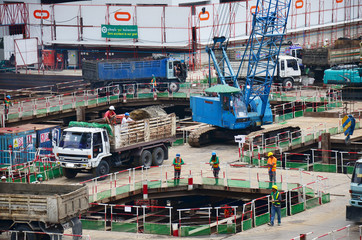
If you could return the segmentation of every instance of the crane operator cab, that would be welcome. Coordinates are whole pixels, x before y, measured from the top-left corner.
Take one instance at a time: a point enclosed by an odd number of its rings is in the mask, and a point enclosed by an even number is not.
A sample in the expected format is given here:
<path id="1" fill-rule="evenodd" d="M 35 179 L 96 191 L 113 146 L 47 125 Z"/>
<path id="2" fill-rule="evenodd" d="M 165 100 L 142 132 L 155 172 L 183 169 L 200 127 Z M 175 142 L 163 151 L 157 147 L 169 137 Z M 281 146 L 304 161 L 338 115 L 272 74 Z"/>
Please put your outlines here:
<path id="1" fill-rule="evenodd" d="M 211 96 L 192 96 L 190 100 L 194 121 L 202 122 L 229 129 L 243 129 L 251 127 L 258 127 L 265 124 L 271 124 L 273 120 L 271 109 L 268 103 L 264 116 L 260 116 L 262 102 L 258 96 L 251 101 L 249 106 L 246 106 L 241 93 L 237 92 L 238 93 L 223 93 L 211 94 Z"/>

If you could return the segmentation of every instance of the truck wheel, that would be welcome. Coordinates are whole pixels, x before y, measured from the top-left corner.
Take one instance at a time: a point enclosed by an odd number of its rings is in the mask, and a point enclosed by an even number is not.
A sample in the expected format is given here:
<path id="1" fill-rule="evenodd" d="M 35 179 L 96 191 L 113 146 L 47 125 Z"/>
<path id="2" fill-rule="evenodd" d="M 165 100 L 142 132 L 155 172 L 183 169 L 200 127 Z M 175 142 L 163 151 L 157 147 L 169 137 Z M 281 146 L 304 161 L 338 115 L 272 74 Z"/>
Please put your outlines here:
<path id="1" fill-rule="evenodd" d="M 109 173 L 110 169 L 110 167 L 107 161 L 106 160 L 102 160 L 99 164 L 98 167 L 93 170 L 93 175 L 95 175 L 95 177 L 99 177 L 105 175 L 107 175 Z M 106 178 L 107 177 L 103 177 L 103 178 L 100 179 L 102 180 Z"/>
<path id="2" fill-rule="evenodd" d="M 284 80 L 282 84 L 283 85 L 283 89 L 286 91 L 288 91 L 292 90 L 294 83 L 293 79 L 289 78 L 288 78 Z"/>
<path id="3" fill-rule="evenodd" d="M 178 92 L 179 88 L 180 88 L 179 84 L 178 84 L 175 82 L 171 82 L 169 85 L 169 92 L 173 93 L 174 92 Z"/>
<path id="4" fill-rule="evenodd" d="M 61 169 L 63 170 L 63 174 L 66 178 L 71 179 L 75 177 L 77 175 L 78 171 L 74 169 L 65 168 Z"/>
<path id="5" fill-rule="evenodd" d="M 164 160 L 164 150 L 160 147 L 158 147 L 154 149 L 152 153 L 152 165 L 157 166 L 163 165 L 162 164 Z"/>
<path id="6" fill-rule="evenodd" d="M 159 92 L 163 92 L 167 90 L 167 85 L 165 84 L 158 84 L 157 87 L 156 87 Z"/>
<path id="7" fill-rule="evenodd" d="M 150 151 L 146 150 L 144 150 L 139 158 L 138 163 L 139 166 L 143 165 L 145 167 L 150 167 L 152 164 L 152 155 Z"/>
<path id="8" fill-rule="evenodd" d="M 23 231 L 32 231 L 32 230 L 29 226 L 23 225 L 18 225 L 15 229 L 16 231 L 20 231 L 18 232 L 13 232 L 11 235 L 11 240 L 25 240 L 23 239 L 30 240 L 36 240 L 36 238 L 35 234 L 29 233 L 23 233 Z"/>

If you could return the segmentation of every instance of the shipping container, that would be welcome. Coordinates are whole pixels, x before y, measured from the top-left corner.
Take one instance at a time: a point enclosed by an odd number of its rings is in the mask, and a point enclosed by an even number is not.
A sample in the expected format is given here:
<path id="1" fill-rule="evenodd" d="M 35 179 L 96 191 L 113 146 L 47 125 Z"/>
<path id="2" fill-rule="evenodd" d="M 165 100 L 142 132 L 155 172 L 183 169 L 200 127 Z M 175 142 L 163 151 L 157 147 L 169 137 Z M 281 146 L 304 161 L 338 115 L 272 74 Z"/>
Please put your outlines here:
<path id="1" fill-rule="evenodd" d="M 53 137 L 59 139 L 60 127 L 56 125 L 32 124 L 26 124 L 21 126 L 16 127 L 4 128 L 0 128 L 0 165 L 13 165 L 22 163 L 34 160 L 37 147 L 38 148 L 52 148 L 52 141 Z M 44 155 L 49 155 L 52 151 L 46 150 L 39 152 Z M 12 152 L 10 157 L 9 149 L 12 148 Z"/>
<path id="2" fill-rule="evenodd" d="M 0 128 L 0 165 L 14 165 L 34 160 L 36 150 L 35 146 L 36 142 L 36 133 L 34 129 L 30 129 L 27 127 L 21 126 L 17 126 L 19 127 L 14 127 Z M 11 152 L 8 151 L 11 150 Z"/>
<path id="3" fill-rule="evenodd" d="M 41 148 L 44 149 L 40 151 L 41 156 L 42 155 L 48 155 L 52 153 L 52 150 L 48 150 L 53 147 L 52 146 L 52 139 L 56 139 L 59 140 L 60 134 L 60 126 L 56 125 L 44 124 L 27 124 L 23 126 L 30 129 L 34 129 L 36 132 L 36 136 L 35 147 L 37 148 Z"/>

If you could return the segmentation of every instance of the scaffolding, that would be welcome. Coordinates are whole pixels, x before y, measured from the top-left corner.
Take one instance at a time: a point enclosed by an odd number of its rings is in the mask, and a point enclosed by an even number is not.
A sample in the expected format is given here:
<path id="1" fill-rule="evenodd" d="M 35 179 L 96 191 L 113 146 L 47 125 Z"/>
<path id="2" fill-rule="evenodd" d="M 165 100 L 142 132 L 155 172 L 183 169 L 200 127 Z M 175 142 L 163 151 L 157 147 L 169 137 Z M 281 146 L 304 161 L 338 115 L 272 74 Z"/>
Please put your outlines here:
<path id="1" fill-rule="evenodd" d="M 240 46 L 246 42 L 251 30 L 252 13 L 257 10 L 252 0 L 246 1 L 190 6 L 123 6 L 105 5 L 45 4 L 6 3 L 0 5 L 0 35 L 22 34 L 26 38 L 38 38 L 42 49 L 55 49 L 58 54 L 70 50 L 78 52 L 76 59 L 78 65 L 73 67 L 80 67 L 81 60 L 89 58 L 98 59 L 120 58 L 131 55 L 136 58 L 153 55 L 151 53 L 170 54 L 177 58 L 181 58 L 192 67 L 199 68 L 206 63 L 202 61 L 204 48 L 210 41 L 210 36 L 228 35 L 230 46 Z M 361 35 L 362 31 L 360 27 L 362 14 L 361 1 L 355 0 L 337 0 L 329 1 L 293 0 L 291 10 L 286 39 L 307 48 L 322 47 L 326 38 L 332 43 L 340 37 L 354 38 Z M 108 25 L 134 25 L 138 27 L 138 38 L 126 39 L 102 38 L 100 32 L 103 24 Z M 147 15 L 153 15 L 151 20 Z M 221 31 L 227 29 L 225 33 Z"/>

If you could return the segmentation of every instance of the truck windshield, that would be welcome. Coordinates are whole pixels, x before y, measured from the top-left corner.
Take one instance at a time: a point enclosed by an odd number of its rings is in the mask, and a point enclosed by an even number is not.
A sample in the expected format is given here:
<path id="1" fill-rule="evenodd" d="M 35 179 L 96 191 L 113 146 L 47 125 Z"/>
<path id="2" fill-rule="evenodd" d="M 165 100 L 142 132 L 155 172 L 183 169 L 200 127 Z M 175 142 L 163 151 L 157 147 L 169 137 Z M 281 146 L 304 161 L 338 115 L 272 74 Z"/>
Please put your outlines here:
<path id="1" fill-rule="evenodd" d="M 295 57 L 302 59 L 302 49 L 298 49 L 294 50 L 296 51 L 296 56 Z"/>
<path id="2" fill-rule="evenodd" d="M 240 95 L 233 97 L 233 106 L 235 114 L 235 116 L 239 118 L 246 117 L 247 117 L 247 109 L 245 104 L 242 100 Z"/>
<path id="3" fill-rule="evenodd" d="M 66 132 L 63 132 L 60 142 L 59 147 L 70 148 L 86 149 L 90 149 L 91 147 L 91 133 L 74 132 L 70 132 L 64 131 Z"/>
<path id="4" fill-rule="evenodd" d="M 362 183 L 362 163 L 356 163 L 354 171 L 353 170 L 352 181 L 354 183 L 358 183 L 358 184 Z"/>

